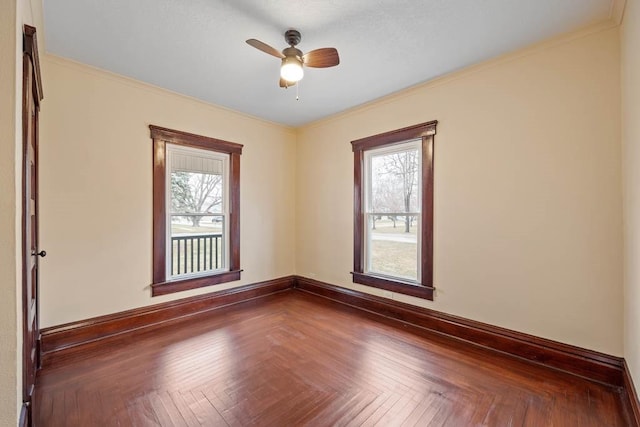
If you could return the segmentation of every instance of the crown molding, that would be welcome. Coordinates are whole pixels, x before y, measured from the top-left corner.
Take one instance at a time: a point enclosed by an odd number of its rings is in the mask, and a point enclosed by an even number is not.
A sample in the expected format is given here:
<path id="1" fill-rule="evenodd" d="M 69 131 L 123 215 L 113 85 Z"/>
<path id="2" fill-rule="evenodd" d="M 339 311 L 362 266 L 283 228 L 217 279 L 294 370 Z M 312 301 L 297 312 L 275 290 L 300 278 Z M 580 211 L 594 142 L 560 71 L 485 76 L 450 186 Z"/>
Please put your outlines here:
<path id="1" fill-rule="evenodd" d="M 614 22 L 613 18 L 607 18 L 573 31 L 538 42 L 526 47 L 471 65 L 467 67 L 415 85 L 356 106 L 318 120 L 302 125 L 298 129 L 302 135 L 309 130 L 327 125 L 357 115 L 362 114 L 369 110 L 413 96 L 420 91 L 448 84 L 482 71 L 554 48 L 573 41 L 616 28 L 619 24 Z M 621 15 L 624 8 L 620 9 L 619 3 L 626 0 L 612 0 L 612 5 L 610 11 L 610 17 L 615 12 Z"/>
<path id="2" fill-rule="evenodd" d="M 236 110 L 209 102 L 187 95 L 182 94 L 171 90 L 106 70 L 64 57 L 49 53 L 42 55 L 44 62 L 54 64 L 99 78 L 116 82 L 137 89 L 169 97 L 175 97 L 201 105 L 202 107 L 214 112 L 220 112 L 240 116 L 262 124 L 268 127 L 279 129 L 292 135 L 297 135 L 297 128 L 285 125 L 258 117 Z"/>

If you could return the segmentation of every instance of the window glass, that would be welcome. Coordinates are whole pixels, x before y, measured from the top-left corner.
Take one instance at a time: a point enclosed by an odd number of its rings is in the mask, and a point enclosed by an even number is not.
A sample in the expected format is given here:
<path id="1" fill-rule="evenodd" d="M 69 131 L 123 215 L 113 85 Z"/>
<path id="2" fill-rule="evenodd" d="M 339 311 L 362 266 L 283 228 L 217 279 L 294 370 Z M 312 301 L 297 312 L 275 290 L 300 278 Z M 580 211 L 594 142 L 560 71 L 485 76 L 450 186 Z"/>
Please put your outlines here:
<path id="1" fill-rule="evenodd" d="M 168 190 L 168 221 L 169 225 L 167 244 L 167 276 L 168 280 L 190 276 L 228 270 L 227 254 L 228 229 L 227 225 L 228 191 L 228 155 L 199 149 L 179 147 L 167 144 L 167 159 L 170 171 Z"/>
<path id="2" fill-rule="evenodd" d="M 420 167 L 421 151 L 420 139 L 388 148 L 367 151 L 365 155 L 366 168 L 365 193 L 367 195 L 366 206 L 365 266 L 366 272 L 416 281 L 420 280 L 419 250 L 420 246 L 419 237 L 421 183 L 420 179 L 421 173 Z"/>

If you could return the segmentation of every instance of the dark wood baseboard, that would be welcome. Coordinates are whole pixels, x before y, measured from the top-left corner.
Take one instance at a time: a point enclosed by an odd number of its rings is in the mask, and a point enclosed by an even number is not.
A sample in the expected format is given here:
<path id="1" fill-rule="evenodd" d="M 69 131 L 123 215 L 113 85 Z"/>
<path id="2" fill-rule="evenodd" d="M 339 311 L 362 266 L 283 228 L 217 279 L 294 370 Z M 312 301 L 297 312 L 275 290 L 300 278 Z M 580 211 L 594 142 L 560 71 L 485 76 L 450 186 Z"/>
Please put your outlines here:
<path id="1" fill-rule="evenodd" d="M 624 359 L 617 357 L 510 330 L 428 309 L 422 308 L 302 277 L 296 277 L 296 287 L 300 290 L 318 295 L 344 304 L 379 315 L 391 318 L 441 334 L 505 353 L 599 382 L 619 387 L 625 386 L 623 379 L 623 367 Z"/>
<path id="2" fill-rule="evenodd" d="M 54 355 L 80 346 L 141 329 L 177 320 L 228 305 L 238 303 L 295 287 L 301 291 L 307 292 L 381 316 L 394 319 L 436 333 L 508 354 L 596 381 L 626 389 L 636 418 L 640 420 L 640 413 L 637 396 L 623 358 L 617 357 L 506 329 L 448 314 L 387 299 L 299 276 L 289 276 L 281 278 L 208 294 L 135 309 L 113 314 L 43 329 L 41 345 L 43 365 L 48 366 Z"/>
<path id="3" fill-rule="evenodd" d="M 292 288 L 295 282 L 295 276 L 290 276 L 202 295 L 134 309 L 89 319 L 46 328 L 41 331 L 42 364 L 47 367 L 56 353 L 71 350 L 77 347 L 119 335 L 191 316 L 229 305 L 261 297 Z"/>
<path id="4" fill-rule="evenodd" d="M 635 423 L 635 425 L 640 426 L 640 403 L 632 377 L 625 359 L 623 362 L 623 379 L 624 383 L 623 386 L 626 393 L 628 407 L 632 410 L 630 415 Z"/>

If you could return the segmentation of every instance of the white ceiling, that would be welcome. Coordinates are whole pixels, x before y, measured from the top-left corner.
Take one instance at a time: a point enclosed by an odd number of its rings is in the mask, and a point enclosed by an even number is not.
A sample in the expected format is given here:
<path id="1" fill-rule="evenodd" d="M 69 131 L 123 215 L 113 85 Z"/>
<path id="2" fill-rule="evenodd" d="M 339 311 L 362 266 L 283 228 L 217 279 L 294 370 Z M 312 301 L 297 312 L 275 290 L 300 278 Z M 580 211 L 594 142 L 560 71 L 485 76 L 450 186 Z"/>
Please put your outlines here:
<path id="1" fill-rule="evenodd" d="M 608 18 L 613 0 L 246 0 L 44 0 L 46 48 L 48 52 L 268 120 L 292 126 L 299 126 L 493 57 Z M 304 52 L 323 47 L 337 47 L 341 61 L 339 66 L 326 69 L 307 68 L 300 86 L 300 101 L 296 101 L 296 88 L 278 88 L 280 61 L 247 45 L 245 39 L 256 38 L 280 50 L 286 47 L 282 33 L 291 27 L 302 32 L 302 40 L 298 47 Z"/>

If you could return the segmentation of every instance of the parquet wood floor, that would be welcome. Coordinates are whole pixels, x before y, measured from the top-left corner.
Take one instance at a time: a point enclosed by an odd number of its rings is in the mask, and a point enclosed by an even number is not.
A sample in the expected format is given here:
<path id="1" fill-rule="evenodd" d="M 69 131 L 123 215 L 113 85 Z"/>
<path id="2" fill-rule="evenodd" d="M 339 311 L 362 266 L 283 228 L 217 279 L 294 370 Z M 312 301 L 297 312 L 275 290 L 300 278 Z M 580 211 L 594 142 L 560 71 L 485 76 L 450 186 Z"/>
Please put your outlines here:
<path id="1" fill-rule="evenodd" d="M 42 370 L 38 378 L 35 417 L 38 426 L 293 426 L 301 425 L 434 426 L 613 426 L 631 425 L 619 390 L 415 328 L 296 290 L 292 290 L 223 308 L 160 328 L 149 329 L 110 340 L 97 348 L 78 353 Z"/>

